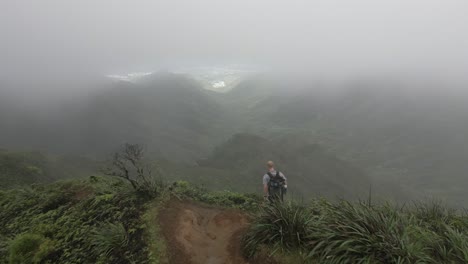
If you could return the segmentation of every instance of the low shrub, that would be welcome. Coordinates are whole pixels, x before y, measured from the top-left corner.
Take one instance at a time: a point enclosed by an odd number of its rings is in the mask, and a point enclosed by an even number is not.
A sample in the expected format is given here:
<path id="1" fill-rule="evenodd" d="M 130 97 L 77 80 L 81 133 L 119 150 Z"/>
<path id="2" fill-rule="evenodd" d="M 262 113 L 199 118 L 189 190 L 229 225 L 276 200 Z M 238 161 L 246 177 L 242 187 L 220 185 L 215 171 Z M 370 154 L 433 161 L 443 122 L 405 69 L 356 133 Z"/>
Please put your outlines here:
<path id="1" fill-rule="evenodd" d="M 178 181 L 173 183 L 170 187 L 171 193 L 180 199 L 187 199 L 204 202 L 210 204 L 222 206 L 224 207 L 235 208 L 246 210 L 256 210 L 261 202 L 261 198 L 257 195 L 253 194 L 244 194 L 228 191 L 221 191 L 211 192 L 204 188 L 199 186 L 193 185 L 185 181 Z"/>
<path id="2" fill-rule="evenodd" d="M 54 242 L 40 235 L 36 234 L 25 233 L 17 236 L 11 243 L 9 247 L 9 263 L 40 263 L 43 259 L 49 255 L 55 250 L 54 246 Z"/>

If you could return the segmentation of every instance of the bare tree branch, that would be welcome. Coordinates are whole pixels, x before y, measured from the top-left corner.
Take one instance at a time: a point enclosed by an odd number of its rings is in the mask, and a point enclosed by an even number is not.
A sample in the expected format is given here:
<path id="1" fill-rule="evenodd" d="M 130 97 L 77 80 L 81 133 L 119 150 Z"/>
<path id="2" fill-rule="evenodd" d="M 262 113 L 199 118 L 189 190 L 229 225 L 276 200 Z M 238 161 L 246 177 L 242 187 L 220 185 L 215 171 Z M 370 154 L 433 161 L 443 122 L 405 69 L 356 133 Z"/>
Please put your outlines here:
<path id="1" fill-rule="evenodd" d="M 114 153 L 112 158 L 111 167 L 106 168 L 103 172 L 106 175 L 110 176 L 117 177 L 127 180 L 132 186 L 136 190 L 141 190 L 147 188 L 153 184 L 153 178 L 152 171 L 149 166 L 145 165 L 143 161 L 144 155 L 144 149 L 141 145 L 135 144 L 125 144 L 122 149 L 118 152 Z"/>

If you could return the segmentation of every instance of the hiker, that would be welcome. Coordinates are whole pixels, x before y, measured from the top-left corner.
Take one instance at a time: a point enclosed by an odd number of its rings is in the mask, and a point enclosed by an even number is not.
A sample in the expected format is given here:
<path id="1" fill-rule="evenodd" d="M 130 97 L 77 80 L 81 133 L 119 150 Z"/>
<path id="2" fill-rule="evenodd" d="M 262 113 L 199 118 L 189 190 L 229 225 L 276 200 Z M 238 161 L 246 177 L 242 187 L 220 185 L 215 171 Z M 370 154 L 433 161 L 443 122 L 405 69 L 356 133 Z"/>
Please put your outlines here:
<path id="1" fill-rule="evenodd" d="M 277 201 L 283 201 L 283 196 L 286 192 L 287 188 L 287 180 L 283 173 L 279 171 L 275 170 L 275 166 L 273 161 L 268 161 L 267 166 L 268 171 L 263 177 L 264 200 L 269 200 L 270 202 Z"/>

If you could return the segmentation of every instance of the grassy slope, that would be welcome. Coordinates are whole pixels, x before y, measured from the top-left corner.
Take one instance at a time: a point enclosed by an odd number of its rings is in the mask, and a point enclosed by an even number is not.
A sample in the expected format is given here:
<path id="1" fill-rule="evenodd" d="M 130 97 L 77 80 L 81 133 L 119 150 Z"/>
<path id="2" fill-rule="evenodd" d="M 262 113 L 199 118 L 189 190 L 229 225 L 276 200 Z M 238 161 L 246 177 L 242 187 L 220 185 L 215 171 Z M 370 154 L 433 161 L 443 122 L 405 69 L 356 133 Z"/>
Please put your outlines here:
<path id="1" fill-rule="evenodd" d="M 145 199 L 131 190 L 127 184 L 107 178 L 92 177 L 85 181 L 70 181 L 0 192 L 0 263 L 58 263 L 74 263 L 78 262 L 95 263 L 167 263 L 164 240 L 160 237 L 160 227 L 153 225 L 159 209 L 171 196 L 175 199 L 190 199 L 220 206 L 239 208 L 251 213 L 253 221 L 243 243 L 245 256 L 272 255 L 281 263 L 354 263 L 360 261 L 367 263 L 465 263 L 468 259 L 468 221 L 466 216 L 438 204 L 422 204 L 401 208 L 388 205 L 342 202 L 329 202 L 325 200 L 313 200 L 306 204 L 288 203 L 278 206 L 262 207 L 258 196 L 227 192 L 210 192 L 185 182 L 179 182 L 161 189 L 156 199 Z"/>
<path id="2" fill-rule="evenodd" d="M 127 263 L 132 260 L 138 262 L 147 260 L 147 248 L 141 243 L 144 230 L 141 224 L 140 216 L 144 211 L 145 203 L 123 183 L 100 178 L 93 177 L 86 181 L 70 181 L 9 190 L 0 192 L 0 235 L 5 243 L 0 250 L 0 263 L 28 263 L 32 262 L 51 263 L 105 263 L 109 261 L 116 263 Z"/>
<path id="3" fill-rule="evenodd" d="M 0 191 L 0 263 L 165 263 L 164 252 L 164 242 L 159 235 L 159 227 L 154 226 L 159 206 L 168 199 L 168 192 L 182 199 L 191 199 L 222 206 L 250 209 L 258 205 L 258 197 L 228 192 L 210 192 L 192 186 L 185 182 L 180 182 L 169 189 L 164 187 L 155 199 L 146 198 L 133 191 L 129 185 L 118 180 L 92 176 L 88 180 L 62 181 L 45 185 L 37 184 L 33 186 Z"/>

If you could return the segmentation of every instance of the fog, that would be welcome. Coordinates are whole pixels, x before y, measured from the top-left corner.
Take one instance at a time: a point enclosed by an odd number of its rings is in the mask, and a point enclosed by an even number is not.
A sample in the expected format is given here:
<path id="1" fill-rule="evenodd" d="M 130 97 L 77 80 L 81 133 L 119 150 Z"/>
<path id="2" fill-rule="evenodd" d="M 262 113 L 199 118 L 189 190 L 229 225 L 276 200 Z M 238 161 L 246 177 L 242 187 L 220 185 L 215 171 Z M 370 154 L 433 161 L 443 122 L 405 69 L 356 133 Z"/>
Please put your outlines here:
<path id="1" fill-rule="evenodd" d="M 468 263 L 468 0 L 0 0 L 0 263 L 425 263 Z"/>
<path id="2" fill-rule="evenodd" d="M 330 77 L 395 73 L 436 74 L 445 78 L 462 77 L 468 68 L 468 2 L 451 0 L 378 1 L 374 0 L 279 1 L 263 0 L 250 1 L 204 0 L 197 1 L 185 0 L 158 1 L 90 0 L 73 1 L 51 0 L 3 0 L 0 4 L 0 77 L 4 80 L 66 79 L 73 75 L 99 75 L 140 71 L 151 71 L 176 65 L 203 65 L 237 63 L 260 65 L 284 71 L 315 73 Z"/>

